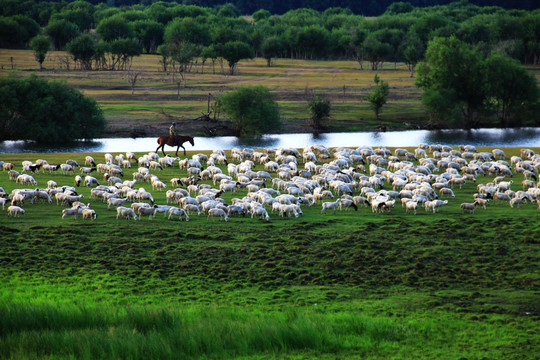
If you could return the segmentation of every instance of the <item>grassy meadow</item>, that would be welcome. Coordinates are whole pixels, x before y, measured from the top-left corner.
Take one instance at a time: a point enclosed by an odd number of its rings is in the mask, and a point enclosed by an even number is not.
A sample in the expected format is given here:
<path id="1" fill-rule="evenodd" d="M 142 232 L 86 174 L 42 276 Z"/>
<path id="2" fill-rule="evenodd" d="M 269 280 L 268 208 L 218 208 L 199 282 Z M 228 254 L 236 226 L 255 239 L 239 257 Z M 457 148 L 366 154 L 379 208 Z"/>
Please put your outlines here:
<path id="1" fill-rule="evenodd" d="M 303 216 L 284 218 L 272 213 L 270 221 L 238 217 L 225 222 L 191 214 L 190 221 L 169 220 L 158 214 L 154 220 L 116 220 L 116 213 L 100 201 L 90 201 L 90 187 L 77 189 L 99 214 L 95 221 L 61 217 L 62 205 L 25 202 L 26 215 L 14 219 L 4 211 L 0 212 L 0 359 L 176 359 L 180 358 L 241 359 L 537 359 L 540 336 L 540 290 L 539 265 L 540 213 L 535 204 L 526 203 L 515 209 L 503 202 L 494 202 L 472 214 L 462 214 L 459 205 L 471 201 L 477 184 L 494 180 L 487 175 L 454 190 L 456 196 L 435 215 L 420 208 L 417 215 L 407 214 L 399 204 L 388 214 L 373 214 L 370 208 L 321 214 L 321 205 L 303 206 Z M 84 153 L 56 153 L 52 154 L 0 154 L 0 160 L 15 163 L 19 172 L 23 160 L 45 159 L 51 164 L 73 159 L 84 165 Z M 60 185 L 73 185 L 73 175 L 36 173 L 37 187 L 45 187 L 47 180 L 55 180 Z M 178 166 L 154 172 L 169 186 L 171 178 L 187 176 Z M 0 175 L 0 184 L 8 193 L 21 185 L 10 182 L 6 171 Z M 245 188 L 221 197 L 229 203 L 232 197 L 246 196 Z M 165 192 L 152 191 L 157 204 L 166 204 Z M 518 191 L 523 176 L 516 172 L 512 188 Z M 519 148 L 505 148 L 507 157 L 519 154 Z M 136 166 L 127 170 L 123 179 L 131 179 Z M 94 153 L 97 162 L 104 162 L 102 153 Z M 151 184 L 136 184 L 150 190 Z"/>
<path id="2" fill-rule="evenodd" d="M 267 67 L 265 59 L 259 58 L 240 62 L 235 76 L 222 75 L 220 64 L 216 62 L 213 75 L 211 60 L 204 67 L 195 65 L 187 76 L 186 88 L 182 87 L 178 96 L 176 82 L 180 75 L 163 72 L 158 55 L 144 55 L 134 58 L 131 69 L 141 73 L 132 94 L 126 71 L 76 71 L 72 61 L 69 71 L 60 59 L 67 54 L 62 52 L 49 52 L 44 63 L 45 70 L 41 72 L 31 50 L 2 50 L 0 54 L 0 76 L 12 73 L 23 78 L 34 72 L 44 78 L 62 80 L 80 89 L 86 95 L 96 99 L 102 108 L 109 124 L 105 136 L 128 136 L 134 129 L 143 130 L 149 135 L 159 134 L 166 130 L 172 116 L 178 121 L 182 128 L 189 130 L 195 135 L 205 135 L 204 127 L 213 125 L 203 121 L 198 123 L 190 121 L 207 111 L 209 93 L 216 96 L 239 86 L 260 84 L 269 87 L 279 104 L 284 127 L 279 132 L 304 132 L 309 129 L 309 114 L 306 101 L 306 91 L 315 92 L 329 97 L 332 102 L 332 117 L 327 123 L 328 130 L 341 131 L 357 131 L 373 129 L 384 126 L 390 129 L 401 129 L 416 128 L 425 122 L 425 115 L 420 102 L 420 92 L 415 86 L 405 65 L 389 63 L 377 74 L 391 86 L 388 103 L 384 106 L 380 121 L 376 121 L 373 113 L 364 97 L 373 85 L 374 71 L 360 69 L 360 65 L 353 61 L 311 61 L 284 59 L 273 60 L 271 67 Z M 225 61 L 224 68 L 227 73 L 228 67 Z"/>

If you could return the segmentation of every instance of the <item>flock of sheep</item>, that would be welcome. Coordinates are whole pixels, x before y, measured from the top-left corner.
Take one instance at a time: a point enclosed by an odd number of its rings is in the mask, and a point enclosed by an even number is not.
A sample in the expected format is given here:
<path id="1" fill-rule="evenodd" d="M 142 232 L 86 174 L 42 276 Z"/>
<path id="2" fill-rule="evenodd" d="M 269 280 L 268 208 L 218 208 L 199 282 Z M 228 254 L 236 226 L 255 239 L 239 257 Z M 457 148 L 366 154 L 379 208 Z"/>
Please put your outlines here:
<path id="1" fill-rule="evenodd" d="M 478 152 L 474 146 L 459 146 L 458 150 L 447 146 L 420 144 L 413 154 L 405 149 L 397 149 L 393 152 L 383 147 L 375 148 L 367 147 L 330 149 L 320 145 L 307 146 L 301 152 L 293 148 L 266 149 L 262 151 L 233 148 L 228 156 L 221 150 L 215 150 L 209 155 L 199 153 L 190 158 L 160 157 L 155 151 L 139 157 L 130 152 L 116 156 L 105 154 L 103 163 L 98 163 L 90 156 L 86 156 L 85 163 L 80 165 L 75 160 L 68 160 L 63 164 L 53 165 L 42 159 L 35 161 L 23 161 L 21 168 L 13 163 L 0 161 L 0 165 L 9 178 L 23 187 L 7 193 L 0 186 L 0 205 L 15 217 L 25 214 L 25 205 L 41 201 L 63 206 L 62 218 L 70 217 L 94 220 L 99 216 L 91 202 L 101 201 L 116 209 L 116 218 L 139 219 L 147 216 L 151 219 L 161 212 L 170 219 L 189 220 L 190 215 L 196 214 L 228 221 L 231 216 L 248 216 L 269 221 L 271 213 L 284 217 L 301 217 L 303 207 L 321 206 L 321 213 L 341 211 L 367 206 L 375 213 L 388 213 L 399 203 L 409 213 L 416 214 L 419 208 L 435 213 L 455 197 L 455 189 L 482 176 L 494 176 L 491 182 L 477 185 L 477 190 L 470 202 L 460 203 L 461 211 L 473 213 L 479 205 L 485 209 L 490 201 L 505 201 L 513 208 L 525 203 L 536 203 L 540 211 L 540 155 L 529 149 L 522 149 L 520 155 L 508 159 L 502 150 L 496 149 L 491 152 Z M 173 168 L 184 177 L 170 178 L 170 186 L 158 176 L 166 168 Z M 38 171 L 57 179 L 47 181 L 46 187 L 39 186 L 33 175 Z M 156 204 L 153 194 L 145 188 L 151 186 L 153 193 L 166 191 L 166 204 Z M 89 203 L 79 191 L 80 186 L 91 187 Z M 516 172 L 524 175 L 521 184 L 514 184 L 512 178 Z M 123 172 L 137 166 L 130 179 Z M 248 194 L 242 197 L 232 197 L 241 189 Z M 221 196 L 231 193 L 231 200 L 227 202 Z"/>

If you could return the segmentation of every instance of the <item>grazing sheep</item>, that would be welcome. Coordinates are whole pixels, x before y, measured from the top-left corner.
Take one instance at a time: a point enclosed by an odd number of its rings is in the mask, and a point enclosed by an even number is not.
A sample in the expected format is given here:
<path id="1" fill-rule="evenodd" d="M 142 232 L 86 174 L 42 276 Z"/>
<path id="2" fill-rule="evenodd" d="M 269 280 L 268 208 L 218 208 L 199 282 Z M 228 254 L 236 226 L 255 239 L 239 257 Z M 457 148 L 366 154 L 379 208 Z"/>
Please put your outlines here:
<path id="1" fill-rule="evenodd" d="M 71 216 L 75 219 L 77 219 L 78 211 L 79 210 L 79 206 L 75 206 L 77 207 L 67 208 L 62 210 L 62 219 L 63 219 L 67 216 Z"/>
<path id="2" fill-rule="evenodd" d="M 475 210 L 479 203 L 476 201 L 473 203 L 461 203 L 460 207 L 461 207 L 462 211 L 462 215 L 465 211 L 471 212 L 470 213 L 474 214 L 474 210 Z"/>
<path id="3" fill-rule="evenodd" d="M 131 217 L 132 218 L 135 220 L 137 220 L 137 215 L 136 215 L 134 210 L 130 208 L 120 206 L 120 207 L 117 208 L 117 214 L 116 218 L 118 221 L 119 217 L 125 217 L 128 221 Z"/>
<path id="4" fill-rule="evenodd" d="M 25 210 L 22 208 L 18 206 L 9 206 L 8 209 L 8 216 L 17 217 L 18 217 L 25 214 Z"/>
<path id="5" fill-rule="evenodd" d="M 4 173 L 6 171 L 14 170 L 12 169 L 16 166 L 14 165 L 16 164 L 7 162 L 3 164 L 3 169 Z"/>
<path id="6" fill-rule="evenodd" d="M 17 179 L 20 175 L 20 173 L 14 170 L 9 170 L 8 174 L 9 176 L 10 181 L 16 181 Z"/>
<path id="7" fill-rule="evenodd" d="M 84 179 L 84 184 L 86 187 L 90 187 L 92 185 L 98 186 L 100 185 L 98 181 L 95 177 L 86 175 Z"/>
<path id="8" fill-rule="evenodd" d="M 66 174 L 71 173 L 73 176 L 74 174 L 74 169 L 72 165 L 68 164 L 60 164 L 60 168 L 63 175 L 68 175 Z"/>
<path id="9" fill-rule="evenodd" d="M 174 218 L 174 216 L 178 216 L 180 221 L 182 220 L 182 216 L 183 217 L 187 220 L 185 221 L 189 221 L 189 217 L 185 210 L 180 208 L 175 207 L 171 207 L 168 211 L 169 214 L 168 219 L 170 220 Z"/>
<path id="10" fill-rule="evenodd" d="M 97 219 L 97 215 L 94 209 L 85 208 L 82 212 L 82 216 L 83 220 L 88 219 L 94 220 Z"/>
<path id="11" fill-rule="evenodd" d="M 110 211 L 111 206 L 115 206 L 116 207 L 121 206 L 129 199 L 125 198 L 111 198 L 107 199 L 108 208 Z"/>
<path id="12" fill-rule="evenodd" d="M 196 212 L 199 216 L 201 215 L 201 211 L 200 205 L 197 204 L 187 203 L 183 205 L 183 209 L 189 214 Z"/>
<path id="13" fill-rule="evenodd" d="M 258 217 L 256 218 L 264 219 L 267 221 L 271 220 L 270 219 L 269 215 L 266 209 L 261 206 L 257 206 L 251 209 L 251 218 Z"/>
<path id="14" fill-rule="evenodd" d="M 342 200 L 340 199 L 336 200 L 338 201 L 332 202 L 326 202 L 322 203 L 322 207 L 321 214 L 325 213 L 326 211 L 326 210 L 330 209 L 333 210 L 333 214 L 335 214 L 336 208 L 337 210 Z"/>
<path id="15" fill-rule="evenodd" d="M 410 200 L 405 203 L 406 209 L 406 213 L 410 213 L 410 211 L 414 211 L 414 215 L 416 215 L 417 210 L 418 206 L 418 202 L 413 201 L 409 199 L 407 200 Z"/>
<path id="16" fill-rule="evenodd" d="M 439 192 L 442 198 L 444 196 L 449 196 L 453 198 L 455 197 L 455 195 L 451 189 L 443 187 L 444 188 L 440 188 Z"/>
<path id="17" fill-rule="evenodd" d="M 221 222 L 222 218 L 223 219 L 227 222 L 229 219 L 225 211 L 221 209 L 217 208 L 212 208 L 208 210 L 208 214 L 207 221 L 211 216 L 214 220 L 215 217 L 219 217 Z"/>
<path id="18" fill-rule="evenodd" d="M 152 206 L 154 207 L 146 207 L 144 206 L 138 207 L 137 212 L 140 220 L 142 219 L 143 215 L 149 215 L 149 220 L 153 220 L 152 219 L 155 215 L 157 205 Z"/>

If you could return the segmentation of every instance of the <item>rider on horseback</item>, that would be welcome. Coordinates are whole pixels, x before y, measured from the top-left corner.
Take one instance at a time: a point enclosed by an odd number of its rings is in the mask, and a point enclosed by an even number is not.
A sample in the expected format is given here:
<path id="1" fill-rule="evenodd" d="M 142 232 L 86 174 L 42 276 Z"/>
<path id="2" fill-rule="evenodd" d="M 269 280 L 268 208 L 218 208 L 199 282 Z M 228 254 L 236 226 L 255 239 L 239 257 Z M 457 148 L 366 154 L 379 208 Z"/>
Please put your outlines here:
<path id="1" fill-rule="evenodd" d="M 175 122 L 173 122 L 169 129 L 169 133 L 170 135 L 175 137 L 177 135 L 176 133 L 176 129 L 175 127 L 177 123 Z"/>

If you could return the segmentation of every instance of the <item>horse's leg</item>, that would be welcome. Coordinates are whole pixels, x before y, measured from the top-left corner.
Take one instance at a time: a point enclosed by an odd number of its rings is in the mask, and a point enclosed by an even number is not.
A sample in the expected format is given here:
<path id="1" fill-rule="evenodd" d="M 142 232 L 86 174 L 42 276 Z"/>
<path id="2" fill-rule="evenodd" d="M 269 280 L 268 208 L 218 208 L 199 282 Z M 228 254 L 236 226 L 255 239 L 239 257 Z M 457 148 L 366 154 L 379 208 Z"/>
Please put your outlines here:
<path id="1" fill-rule="evenodd" d="M 157 154 L 160 148 L 161 148 L 164 155 L 165 157 L 166 155 L 164 151 L 164 148 L 165 144 L 161 144 L 157 147 L 156 152 Z"/>
<path id="2" fill-rule="evenodd" d="M 180 146 L 180 144 L 177 148 L 175 156 L 178 156 L 178 151 Z M 185 154 L 184 153 L 184 155 L 185 155 Z"/>
<path id="3" fill-rule="evenodd" d="M 183 148 L 184 152 L 184 156 L 186 156 L 186 150 L 183 145 L 179 145 Z"/>

